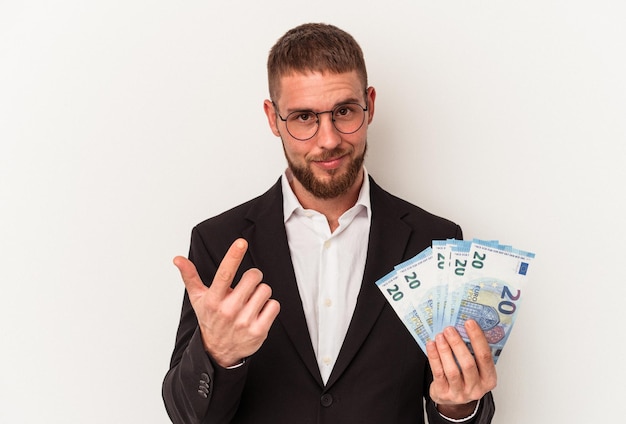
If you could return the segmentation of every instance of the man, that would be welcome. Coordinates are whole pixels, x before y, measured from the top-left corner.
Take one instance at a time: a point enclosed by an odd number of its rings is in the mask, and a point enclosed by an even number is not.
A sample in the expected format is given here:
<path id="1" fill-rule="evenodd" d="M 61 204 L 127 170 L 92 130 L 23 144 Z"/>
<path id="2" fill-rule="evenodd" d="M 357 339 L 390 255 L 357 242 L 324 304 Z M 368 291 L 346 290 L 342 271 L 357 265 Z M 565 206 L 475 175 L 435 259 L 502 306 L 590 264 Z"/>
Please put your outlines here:
<path id="1" fill-rule="evenodd" d="M 253 423 L 257 424 L 350 423 L 424 423 L 424 403 L 430 423 L 466 422 L 489 423 L 495 409 L 490 392 L 496 385 L 496 371 L 486 339 L 477 324 L 470 321 L 466 327 L 475 356 L 471 354 L 455 329 L 449 327 L 429 345 L 427 359 L 375 285 L 375 281 L 405 260 L 427 247 L 433 239 L 461 238 L 461 228 L 385 192 L 368 175 L 363 165 L 367 142 L 367 128 L 374 118 L 376 93 L 369 85 L 361 49 L 350 35 L 332 25 L 306 24 L 288 31 L 271 50 L 268 61 L 270 98 L 263 105 L 272 132 L 281 139 L 289 167 L 274 186 L 261 196 L 196 226 L 193 231 L 189 259 L 174 258 L 187 289 L 170 370 L 165 377 L 163 392 L 166 407 L 173 423 Z"/>

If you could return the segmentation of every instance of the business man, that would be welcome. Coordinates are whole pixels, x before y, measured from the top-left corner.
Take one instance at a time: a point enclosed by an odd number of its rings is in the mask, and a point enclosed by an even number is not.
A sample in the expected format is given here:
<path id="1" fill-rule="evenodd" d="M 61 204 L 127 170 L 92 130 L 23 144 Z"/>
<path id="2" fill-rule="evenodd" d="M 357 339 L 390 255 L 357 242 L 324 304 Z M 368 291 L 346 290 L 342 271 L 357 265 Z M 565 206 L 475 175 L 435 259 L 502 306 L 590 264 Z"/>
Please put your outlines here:
<path id="1" fill-rule="evenodd" d="M 175 261 L 186 287 L 182 313 L 170 370 L 164 379 L 163 394 L 167 410 L 174 423 L 253 423 L 257 424 L 352 423 L 423 424 L 425 404 L 429 423 L 468 422 L 489 423 L 495 410 L 490 392 L 496 385 L 496 370 L 483 331 L 471 320 L 466 327 L 474 351 L 472 355 L 455 329 L 448 328 L 427 346 L 427 359 L 377 288 L 375 281 L 429 245 L 432 239 L 462 238 L 460 227 L 387 193 L 376 184 L 363 166 L 367 143 L 367 128 L 374 118 L 376 91 L 367 85 L 367 72 L 360 47 L 350 35 L 334 26 L 306 23 L 287 32 L 273 47 L 268 58 L 269 98 L 263 107 L 272 131 L 282 141 L 288 168 L 273 187 L 260 196 L 193 228 L 189 260 L 178 256 Z"/>

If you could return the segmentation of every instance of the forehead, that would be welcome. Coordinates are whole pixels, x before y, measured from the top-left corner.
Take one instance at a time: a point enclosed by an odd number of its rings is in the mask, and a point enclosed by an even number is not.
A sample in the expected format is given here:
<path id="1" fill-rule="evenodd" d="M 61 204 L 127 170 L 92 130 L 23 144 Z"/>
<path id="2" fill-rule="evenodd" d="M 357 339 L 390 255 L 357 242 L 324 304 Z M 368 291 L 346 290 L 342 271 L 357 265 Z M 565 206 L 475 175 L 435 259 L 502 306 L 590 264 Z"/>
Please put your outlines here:
<path id="1" fill-rule="evenodd" d="M 280 96 L 278 100 L 279 109 L 287 111 L 306 109 L 317 110 L 327 110 L 341 103 L 348 101 L 363 102 L 365 90 L 356 72 L 352 71 L 344 73 L 327 73 L 313 72 L 288 74 L 280 78 Z"/>

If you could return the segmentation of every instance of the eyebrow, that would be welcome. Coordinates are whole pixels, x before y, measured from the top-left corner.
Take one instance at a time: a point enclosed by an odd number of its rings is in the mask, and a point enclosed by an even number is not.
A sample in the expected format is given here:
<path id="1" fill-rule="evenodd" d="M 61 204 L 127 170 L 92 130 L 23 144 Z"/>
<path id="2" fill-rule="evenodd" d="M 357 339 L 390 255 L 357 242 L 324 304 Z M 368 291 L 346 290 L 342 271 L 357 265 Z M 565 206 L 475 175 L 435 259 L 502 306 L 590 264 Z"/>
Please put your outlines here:
<path id="1" fill-rule="evenodd" d="M 355 103 L 361 105 L 361 100 L 354 97 L 349 97 L 338 102 L 330 109 L 328 110 L 333 110 L 337 107 L 344 104 L 351 103 Z M 303 108 L 289 108 L 286 110 L 286 114 L 289 114 L 295 112 L 313 112 L 318 113 L 323 111 L 315 111 L 315 110 L 311 108 L 307 108 L 301 107 Z"/>

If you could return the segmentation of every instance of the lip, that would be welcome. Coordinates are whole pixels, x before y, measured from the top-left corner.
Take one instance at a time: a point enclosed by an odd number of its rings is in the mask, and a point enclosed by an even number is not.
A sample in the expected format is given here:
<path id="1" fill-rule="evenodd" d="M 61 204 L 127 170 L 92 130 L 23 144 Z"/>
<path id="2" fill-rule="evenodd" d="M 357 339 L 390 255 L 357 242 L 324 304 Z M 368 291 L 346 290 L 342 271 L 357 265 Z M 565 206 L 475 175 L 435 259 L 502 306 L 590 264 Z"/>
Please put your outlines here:
<path id="1" fill-rule="evenodd" d="M 328 159 L 326 160 L 317 161 L 313 161 L 314 164 L 319 167 L 325 170 L 333 170 L 338 168 L 343 164 L 345 157 L 346 156 L 340 156 L 340 157 Z"/>

